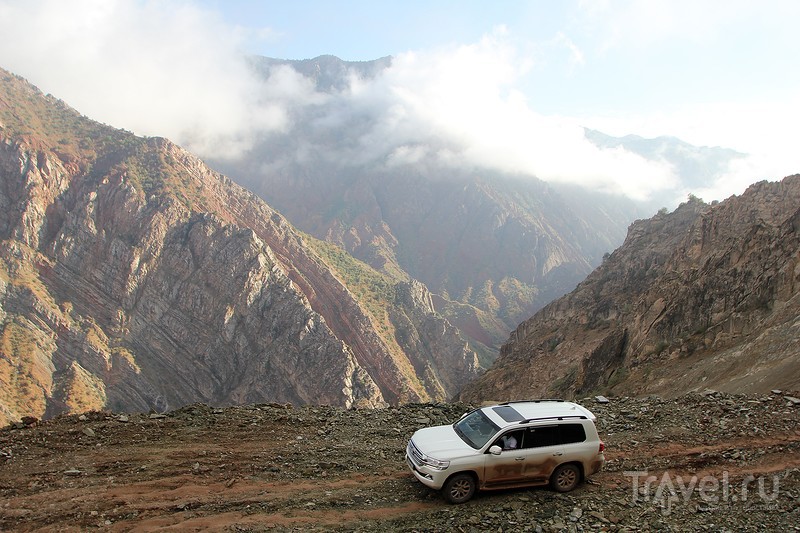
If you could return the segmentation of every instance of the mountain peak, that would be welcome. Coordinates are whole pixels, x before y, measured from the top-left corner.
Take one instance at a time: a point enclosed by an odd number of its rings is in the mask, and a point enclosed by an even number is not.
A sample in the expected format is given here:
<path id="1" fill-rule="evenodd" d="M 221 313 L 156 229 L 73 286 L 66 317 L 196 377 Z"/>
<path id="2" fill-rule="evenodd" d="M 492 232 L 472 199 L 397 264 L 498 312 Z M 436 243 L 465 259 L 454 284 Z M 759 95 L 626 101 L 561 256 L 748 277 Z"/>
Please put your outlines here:
<path id="1" fill-rule="evenodd" d="M 273 69 L 280 66 L 289 66 L 302 75 L 314 80 L 318 91 L 324 92 L 341 91 L 349 87 L 350 77 L 354 75 L 363 79 L 372 79 L 391 66 L 393 58 L 389 56 L 369 61 L 346 61 L 332 55 L 321 55 L 312 59 L 294 60 L 280 59 L 262 56 L 255 56 L 250 59 L 253 68 L 264 77 L 269 77 Z"/>

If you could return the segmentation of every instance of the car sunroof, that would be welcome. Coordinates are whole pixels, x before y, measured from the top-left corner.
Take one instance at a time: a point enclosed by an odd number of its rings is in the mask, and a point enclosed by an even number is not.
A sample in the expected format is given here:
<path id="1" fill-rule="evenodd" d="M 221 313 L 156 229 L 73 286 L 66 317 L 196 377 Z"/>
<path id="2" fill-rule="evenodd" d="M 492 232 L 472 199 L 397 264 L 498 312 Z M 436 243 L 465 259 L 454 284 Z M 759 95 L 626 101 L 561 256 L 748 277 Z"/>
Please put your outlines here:
<path id="1" fill-rule="evenodd" d="M 506 405 L 504 406 L 498 406 L 493 408 L 494 412 L 495 412 L 505 421 L 510 423 L 525 420 L 523 416 L 511 406 Z"/>

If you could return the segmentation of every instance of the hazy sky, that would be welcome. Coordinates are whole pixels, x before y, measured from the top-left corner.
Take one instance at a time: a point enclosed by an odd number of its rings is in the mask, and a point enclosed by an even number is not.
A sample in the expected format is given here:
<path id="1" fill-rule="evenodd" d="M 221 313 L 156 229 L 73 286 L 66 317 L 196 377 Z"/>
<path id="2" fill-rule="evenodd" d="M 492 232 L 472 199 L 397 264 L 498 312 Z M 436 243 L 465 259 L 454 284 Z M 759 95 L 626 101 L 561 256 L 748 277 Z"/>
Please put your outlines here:
<path id="1" fill-rule="evenodd" d="M 358 85 L 341 98 L 385 112 L 383 134 L 391 138 L 403 129 L 404 143 L 395 145 L 392 156 L 414 154 L 425 141 L 410 142 L 407 132 L 424 130 L 455 139 L 463 149 L 459 154 L 482 164 L 529 172 L 545 179 L 581 182 L 622 190 L 641 197 L 670 186 L 670 170 L 622 152 L 600 152 L 582 140 L 581 125 L 614 135 L 675 136 L 693 144 L 733 148 L 751 155 L 706 190 L 692 191 L 709 200 L 741 192 L 748 183 L 800 172 L 795 130 L 800 119 L 800 40 L 796 38 L 800 3 L 794 0 L 725 1 L 709 0 L 420 1 L 90 0 L 0 0 L 0 66 L 22 76 L 90 117 L 140 134 L 167 136 L 205 155 L 233 154 L 248 147 L 256 132 L 291 130 L 292 108 L 319 104 L 326 98 L 288 72 L 272 79 L 266 87 L 249 72 L 241 58 L 250 53 L 297 60 L 330 53 L 346 60 L 368 60 L 390 55 L 396 58 L 391 72 L 370 86 Z"/>

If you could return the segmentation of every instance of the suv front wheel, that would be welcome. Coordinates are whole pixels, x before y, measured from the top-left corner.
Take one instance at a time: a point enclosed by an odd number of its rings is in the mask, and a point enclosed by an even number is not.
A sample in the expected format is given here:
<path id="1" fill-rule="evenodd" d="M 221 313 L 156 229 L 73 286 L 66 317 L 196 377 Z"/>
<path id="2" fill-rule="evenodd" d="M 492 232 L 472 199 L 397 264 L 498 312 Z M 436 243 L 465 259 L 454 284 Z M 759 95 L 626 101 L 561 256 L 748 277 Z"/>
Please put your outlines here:
<path id="1" fill-rule="evenodd" d="M 442 489 L 442 493 L 445 500 L 452 504 L 458 504 L 466 502 L 472 498 L 476 491 L 476 482 L 473 476 L 469 474 L 456 474 L 447 480 Z"/>
<path id="2" fill-rule="evenodd" d="M 563 464 L 555 469 L 550 479 L 551 487 L 558 492 L 568 492 L 574 489 L 578 484 L 580 480 L 580 471 L 576 465 L 572 464 Z"/>

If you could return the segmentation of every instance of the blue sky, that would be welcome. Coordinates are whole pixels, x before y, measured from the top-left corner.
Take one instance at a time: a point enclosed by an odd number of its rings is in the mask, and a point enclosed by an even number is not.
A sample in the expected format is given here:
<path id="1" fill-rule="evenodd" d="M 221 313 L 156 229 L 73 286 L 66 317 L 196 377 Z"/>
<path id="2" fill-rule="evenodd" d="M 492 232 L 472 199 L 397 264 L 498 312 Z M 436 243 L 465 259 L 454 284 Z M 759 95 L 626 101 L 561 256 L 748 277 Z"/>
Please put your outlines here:
<path id="1" fill-rule="evenodd" d="M 636 1 L 433 1 L 305 1 L 204 0 L 198 5 L 219 13 L 229 24 L 252 30 L 261 37 L 249 41 L 250 50 L 263 55 L 292 59 L 305 59 L 328 53 L 352 61 L 369 60 L 388 55 L 474 43 L 498 27 L 506 28 L 509 40 L 534 64 L 526 80 L 531 94 L 545 108 L 613 111 L 622 110 L 646 111 L 693 101 L 715 101 L 725 97 L 745 100 L 796 95 L 800 84 L 800 46 L 796 37 L 800 6 L 794 1 L 725 2 L 696 0 Z"/>
<path id="2" fill-rule="evenodd" d="M 245 27 L 266 29 L 268 37 L 258 45 L 261 54 L 293 59 L 313 58 L 323 53 L 333 54 L 343 59 L 355 61 L 369 60 L 406 51 L 428 49 L 447 44 L 460 44 L 476 42 L 495 26 L 509 23 L 522 17 L 536 19 L 536 23 L 526 28 L 530 37 L 543 38 L 565 18 L 569 4 L 565 2 L 453 1 L 394 1 L 302 1 L 288 2 L 240 0 L 204 0 L 200 4 L 221 14 L 228 23 Z"/>
<path id="3" fill-rule="evenodd" d="M 0 0 L 0 66 L 23 76 L 93 118 L 143 134 L 168 136 L 203 155 L 216 155 L 213 150 L 243 150 L 257 132 L 287 130 L 293 108 L 317 104 L 321 98 L 291 76 L 272 80 L 266 88 L 248 73 L 241 58 L 250 53 L 297 60 L 330 53 L 346 60 L 368 60 L 390 55 L 397 58 L 391 72 L 381 83 L 359 91 L 387 109 L 401 109 L 415 120 L 404 124 L 406 131 L 425 125 L 464 144 L 466 153 L 478 163 L 503 165 L 548 179 L 583 182 L 621 189 L 641 198 L 670 185 L 670 169 L 649 167 L 629 154 L 599 154 L 578 137 L 582 125 L 614 135 L 675 136 L 696 145 L 730 147 L 751 156 L 705 190 L 695 192 L 707 199 L 720 199 L 759 179 L 777 179 L 800 170 L 795 129 L 800 120 L 800 39 L 796 39 L 800 2 L 773 0 L 720 2 L 716 0 L 412 1 L 82 0 Z M 532 141 L 545 147 L 538 155 L 529 153 Z"/>

